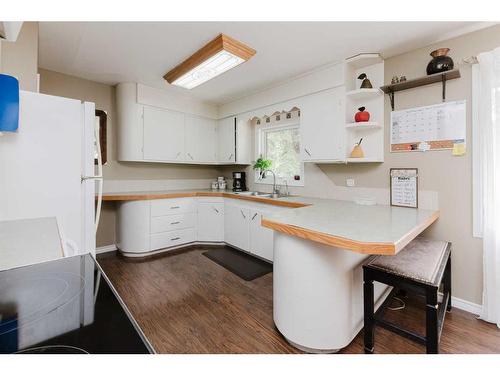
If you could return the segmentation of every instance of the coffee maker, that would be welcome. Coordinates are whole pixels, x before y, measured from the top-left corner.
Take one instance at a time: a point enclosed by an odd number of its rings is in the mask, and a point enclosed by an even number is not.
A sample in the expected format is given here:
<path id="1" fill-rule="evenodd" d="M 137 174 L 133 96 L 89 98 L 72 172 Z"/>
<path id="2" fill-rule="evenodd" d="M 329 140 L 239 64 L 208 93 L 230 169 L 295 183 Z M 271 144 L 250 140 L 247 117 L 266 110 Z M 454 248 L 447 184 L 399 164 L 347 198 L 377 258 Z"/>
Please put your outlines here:
<path id="1" fill-rule="evenodd" d="M 233 179 L 233 191 L 238 192 L 245 191 L 247 190 L 246 185 L 246 181 L 245 172 L 234 172 L 232 173 Z"/>

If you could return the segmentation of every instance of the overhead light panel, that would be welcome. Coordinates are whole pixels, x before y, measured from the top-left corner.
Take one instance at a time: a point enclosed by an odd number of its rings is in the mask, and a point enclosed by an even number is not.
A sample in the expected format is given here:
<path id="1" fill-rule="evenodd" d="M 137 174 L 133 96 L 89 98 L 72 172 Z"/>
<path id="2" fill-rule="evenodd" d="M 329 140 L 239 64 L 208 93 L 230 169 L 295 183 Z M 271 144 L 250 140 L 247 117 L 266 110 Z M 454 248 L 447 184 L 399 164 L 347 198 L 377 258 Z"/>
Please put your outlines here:
<path id="1" fill-rule="evenodd" d="M 194 88 L 250 59 L 257 51 L 232 38 L 220 33 L 217 37 L 200 49 L 187 59 L 164 75 L 164 79 L 171 84 L 179 86 L 188 89 Z"/>

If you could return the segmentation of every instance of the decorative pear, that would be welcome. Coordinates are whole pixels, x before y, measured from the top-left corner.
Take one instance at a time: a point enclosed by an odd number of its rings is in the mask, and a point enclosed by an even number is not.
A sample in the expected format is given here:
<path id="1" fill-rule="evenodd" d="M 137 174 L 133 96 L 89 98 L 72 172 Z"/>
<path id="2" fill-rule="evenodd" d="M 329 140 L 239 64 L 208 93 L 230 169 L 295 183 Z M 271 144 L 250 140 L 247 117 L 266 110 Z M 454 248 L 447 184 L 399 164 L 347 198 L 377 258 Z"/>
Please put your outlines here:
<path id="1" fill-rule="evenodd" d="M 363 89 L 368 89 L 373 88 L 373 87 L 370 81 L 365 73 L 363 73 L 358 76 L 358 79 L 362 80 L 362 82 L 360 88 Z"/>

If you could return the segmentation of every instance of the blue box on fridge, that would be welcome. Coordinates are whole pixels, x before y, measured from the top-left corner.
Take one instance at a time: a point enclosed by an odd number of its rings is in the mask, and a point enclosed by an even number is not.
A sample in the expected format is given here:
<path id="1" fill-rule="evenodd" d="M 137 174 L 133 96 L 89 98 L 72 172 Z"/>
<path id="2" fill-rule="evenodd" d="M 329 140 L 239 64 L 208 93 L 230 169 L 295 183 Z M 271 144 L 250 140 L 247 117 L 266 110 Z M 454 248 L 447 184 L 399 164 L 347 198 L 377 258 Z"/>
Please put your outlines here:
<path id="1" fill-rule="evenodd" d="M 0 74 L 0 132 L 14 132 L 18 129 L 19 117 L 19 83 L 16 78 L 8 75 Z"/>

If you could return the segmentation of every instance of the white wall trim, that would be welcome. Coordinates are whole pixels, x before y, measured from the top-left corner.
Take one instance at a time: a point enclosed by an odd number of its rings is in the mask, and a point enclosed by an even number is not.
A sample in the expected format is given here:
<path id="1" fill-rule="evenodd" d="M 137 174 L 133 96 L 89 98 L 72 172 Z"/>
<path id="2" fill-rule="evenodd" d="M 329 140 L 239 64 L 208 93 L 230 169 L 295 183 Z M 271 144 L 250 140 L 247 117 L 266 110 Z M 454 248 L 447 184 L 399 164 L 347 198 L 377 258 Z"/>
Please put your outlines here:
<path id="1" fill-rule="evenodd" d="M 482 310 L 482 306 L 478 304 L 467 301 L 456 297 L 452 297 L 452 307 L 454 307 L 479 316 Z"/>
<path id="2" fill-rule="evenodd" d="M 117 248 L 116 244 L 111 244 L 113 245 L 109 245 L 98 247 L 96 249 L 96 254 L 100 254 L 108 252 L 115 251 L 117 250 Z"/>

